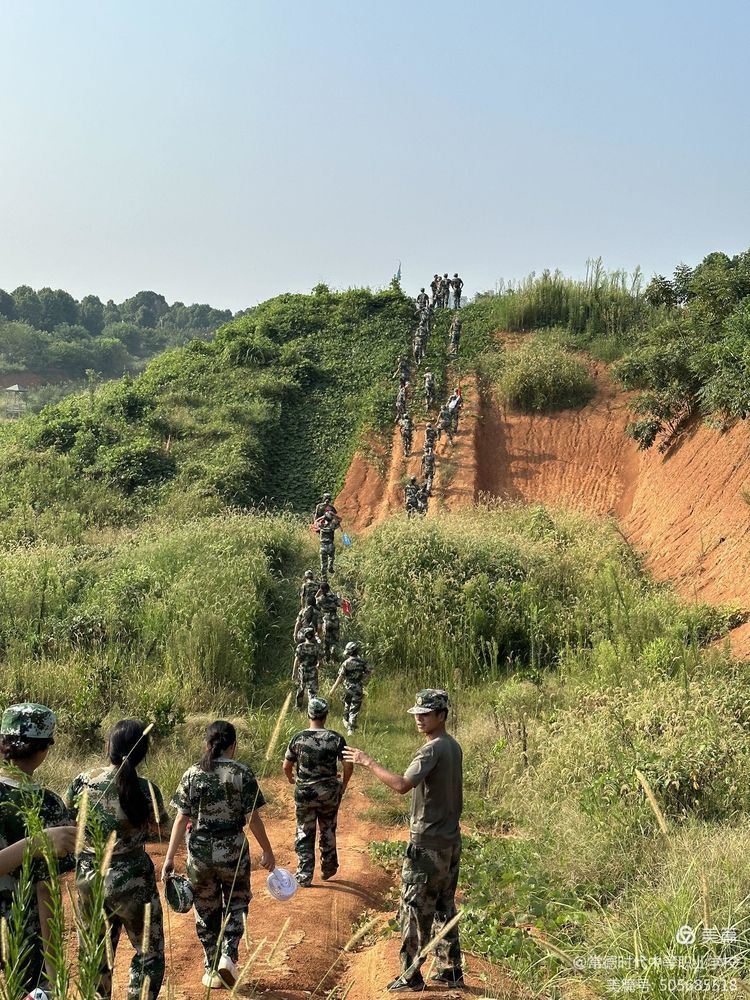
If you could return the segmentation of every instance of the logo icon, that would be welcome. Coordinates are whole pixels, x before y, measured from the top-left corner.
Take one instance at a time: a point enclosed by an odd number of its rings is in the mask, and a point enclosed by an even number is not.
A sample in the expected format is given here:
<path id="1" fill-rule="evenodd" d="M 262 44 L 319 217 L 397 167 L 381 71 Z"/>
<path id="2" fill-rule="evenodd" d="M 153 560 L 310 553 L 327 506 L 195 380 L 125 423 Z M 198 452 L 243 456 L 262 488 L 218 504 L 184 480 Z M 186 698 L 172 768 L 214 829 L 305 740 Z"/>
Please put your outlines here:
<path id="1" fill-rule="evenodd" d="M 678 944 L 691 945 L 695 943 L 696 937 L 695 929 L 688 925 L 681 925 L 677 930 L 675 934 L 675 939 Z"/>

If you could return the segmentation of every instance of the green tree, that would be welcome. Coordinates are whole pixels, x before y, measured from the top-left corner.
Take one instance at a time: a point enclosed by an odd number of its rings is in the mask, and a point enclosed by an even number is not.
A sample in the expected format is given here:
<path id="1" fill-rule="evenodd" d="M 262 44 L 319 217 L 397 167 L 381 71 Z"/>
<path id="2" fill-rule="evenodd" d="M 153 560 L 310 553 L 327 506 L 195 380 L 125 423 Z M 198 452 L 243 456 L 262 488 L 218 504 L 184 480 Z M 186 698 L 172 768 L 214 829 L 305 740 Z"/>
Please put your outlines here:
<path id="1" fill-rule="evenodd" d="M 41 308 L 41 318 L 39 328 L 49 331 L 62 324 L 77 324 L 79 319 L 77 302 L 69 293 L 59 289 L 54 290 L 46 287 L 39 290 L 38 297 Z"/>
<path id="2" fill-rule="evenodd" d="M 42 308 L 37 293 L 29 285 L 23 285 L 17 287 L 12 294 L 15 306 L 16 315 L 19 320 L 28 324 L 37 329 L 41 329 Z"/>
<path id="3" fill-rule="evenodd" d="M 81 300 L 80 307 L 80 323 L 94 336 L 101 334 L 105 324 L 104 311 L 104 307 L 100 299 L 95 295 L 87 295 Z"/>

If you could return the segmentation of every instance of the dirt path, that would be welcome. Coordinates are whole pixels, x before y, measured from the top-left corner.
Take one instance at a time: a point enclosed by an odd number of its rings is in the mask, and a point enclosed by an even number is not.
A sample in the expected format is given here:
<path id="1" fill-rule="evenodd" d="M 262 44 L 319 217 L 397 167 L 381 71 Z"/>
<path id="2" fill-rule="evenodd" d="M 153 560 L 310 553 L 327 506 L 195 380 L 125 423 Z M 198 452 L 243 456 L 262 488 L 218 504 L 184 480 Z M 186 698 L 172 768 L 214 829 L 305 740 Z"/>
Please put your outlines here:
<path id="1" fill-rule="evenodd" d="M 344 798 L 338 832 L 340 871 L 335 879 L 323 883 L 317 875 L 311 888 L 299 890 L 288 904 L 273 900 L 266 887 L 266 871 L 254 868 L 251 878 L 253 894 L 248 921 L 248 941 L 252 950 L 265 938 L 267 942 L 248 975 L 247 986 L 240 989 L 241 996 L 269 992 L 278 997 L 325 996 L 344 973 L 342 949 L 352 935 L 354 923 L 366 909 L 380 910 L 393 881 L 389 875 L 369 859 L 370 842 L 401 837 L 402 831 L 381 828 L 357 815 L 371 804 L 356 777 Z M 179 916 L 165 907 L 165 932 L 167 943 L 167 974 L 162 995 L 181 1000 L 205 998 L 207 992 L 200 982 L 203 973 L 202 952 L 194 930 L 194 912 Z M 263 782 L 263 788 L 272 795 L 264 819 L 278 864 L 294 872 L 297 861 L 293 850 L 294 814 L 291 787 L 284 781 Z M 132 951 L 126 939 L 122 939 L 116 959 L 116 994 L 123 995 Z M 149 849 L 159 873 L 166 846 L 154 844 Z M 246 962 L 250 953 L 244 943 L 240 950 L 240 966 Z M 251 842 L 252 857 L 257 858 L 257 846 Z M 178 859 L 178 870 L 184 870 L 184 859 Z M 221 991 L 213 991 L 212 996 L 222 996 Z"/>

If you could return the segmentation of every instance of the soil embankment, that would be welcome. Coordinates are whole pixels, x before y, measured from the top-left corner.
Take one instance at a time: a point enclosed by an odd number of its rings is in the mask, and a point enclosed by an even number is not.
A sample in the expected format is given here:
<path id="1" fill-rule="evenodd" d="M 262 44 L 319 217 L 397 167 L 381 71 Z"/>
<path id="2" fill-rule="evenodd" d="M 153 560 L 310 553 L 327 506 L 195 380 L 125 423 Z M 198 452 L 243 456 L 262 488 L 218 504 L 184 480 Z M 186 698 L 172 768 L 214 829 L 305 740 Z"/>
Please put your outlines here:
<path id="1" fill-rule="evenodd" d="M 750 496 L 750 433 L 743 422 L 723 432 L 694 421 L 677 436 L 664 455 L 655 448 L 641 453 L 623 431 L 631 417 L 627 394 L 614 387 L 604 365 L 594 366 L 597 395 L 584 407 L 548 415 L 527 415 L 505 411 L 489 398 L 481 398 L 474 384 L 468 389 L 464 418 L 454 449 L 437 458 L 448 466 L 447 485 L 437 490 L 435 508 L 454 509 L 485 497 L 569 507 L 617 517 L 623 530 L 657 580 L 671 580 L 685 599 L 750 606 L 750 508 L 745 498 Z M 369 509 L 363 492 L 351 488 L 355 481 L 349 477 L 337 503 L 344 512 L 355 511 L 354 531 L 375 525 L 390 513 L 402 509 L 402 493 L 394 487 L 405 471 L 391 463 L 385 497 Z M 750 654 L 750 624 L 734 631 L 733 645 L 738 654 Z"/>

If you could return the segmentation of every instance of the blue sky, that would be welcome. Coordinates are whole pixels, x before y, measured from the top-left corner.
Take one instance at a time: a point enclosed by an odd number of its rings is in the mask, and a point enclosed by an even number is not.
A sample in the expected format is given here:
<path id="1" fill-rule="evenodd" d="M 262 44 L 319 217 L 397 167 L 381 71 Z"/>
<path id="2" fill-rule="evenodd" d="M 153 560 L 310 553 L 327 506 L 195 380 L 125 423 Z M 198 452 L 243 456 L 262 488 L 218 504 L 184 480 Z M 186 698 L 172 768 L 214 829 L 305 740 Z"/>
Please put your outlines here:
<path id="1" fill-rule="evenodd" d="M 231 0 L 0 0 L 0 287 L 48 285 L 119 300 L 144 287 L 163 292 L 168 298 L 240 309 L 284 290 L 305 291 L 321 280 L 335 287 L 386 284 L 401 258 L 405 287 L 414 292 L 436 272 L 460 270 L 470 293 L 548 266 L 581 275 L 587 257 L 601 255 L 608 266 L 668 272 L 681 260 L 693 263 L 715 248 L 734 253 L 750 247 L 750 61 L 747 56 L 750 5 L 738 2 L 515 2 L 319 2 Z"/>

